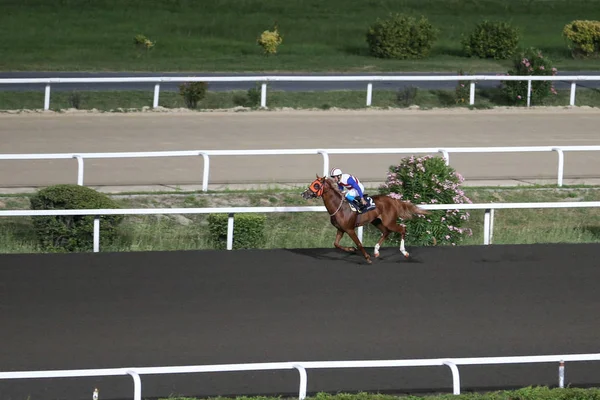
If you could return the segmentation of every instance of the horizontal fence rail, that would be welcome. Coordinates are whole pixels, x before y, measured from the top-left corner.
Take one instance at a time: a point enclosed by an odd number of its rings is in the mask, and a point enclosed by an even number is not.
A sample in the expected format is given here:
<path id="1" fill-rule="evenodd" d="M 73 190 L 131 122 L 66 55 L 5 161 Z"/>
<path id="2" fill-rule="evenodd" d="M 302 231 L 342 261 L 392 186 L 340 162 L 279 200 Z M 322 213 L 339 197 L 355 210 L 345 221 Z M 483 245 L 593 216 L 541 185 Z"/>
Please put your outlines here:
<path id="1" fill-rule="evenodd" d="M 383 368 L 408 367 L 445 366 L 451 370 L 453 394 L 457 395 L 461 393 L 460 373 L 458 367 L 462 365 L 491 365 L 537 363 L 558 363 L 558 386 L 563 389 L 564 383 L 565 362 L 600 361 L 600 353 L 581 354 L 530 356 L 496 357 L 464 358 L 413 359 L 405 360 L 370 360 L 348 361 L 286 362 L 231 364 L 185 366 L 150 367 L 138 367 L 95 369 L 0 372 L 0 380 L 81 377 L 118 376 L 131 376 L 134 384 L 133 400 L 142 400 L 142 388 L 141 375 L 201 373 L 212 372 L 266 371 L 269 370 L 297 370 L 299 374 L 299 383 L 298 399 L 302 400 L 306 398 L 308 385 L 307 369 Z"/>
<path id="2" fill-rule="evenodd" d="M 210 157 L 235 156 L 246 156 L 321 155 L 323 162 L 323 175 L 329 175 L 330 155 L 349 155 L 356 154 L 365 155 L 388 154 L 423 154 L 440 153 L 445 159 L 447 165 L 450 165 L 450 153 L 520 153 L 543 152 L 557 152 L 557 185 L 562 187 L 564 174 L 564 152 L 600 151 L 600 145 L 592 145 L 590 146 L 536 146 L 502 147 L 435 147 L 413 148 L 363 148 L 331 149 L 262 149 L 240 150 L 196 150 L 174 151 L 126 152 L 84 153 L 12 154 L 0 154 L 0 160 L 46 160 L 75 159 L 77 163 L 77 185 L 84 185 L 85 159 L 147 158 L 162 157 L 203 157 L 202 190 L 206 192 L 208 188 L 210 172 Z"/>
<path id="3" fill-rule="evenodd" d="M 406 81 L 416 82 L 421 81 L 464 81 L 470 83 L 470 95 L 469 104 L 473 105 L 475 101 L 475 86 L 478 81 L 528 81 L 527 106 L 531 106 L 531 91 L 532 81 L 563 81 L 571 83 L 570 92 L 570 105 L 575 106 L 576 83 L 580 81 L 600 81 L 600 75 L 594 76 L 569 75 L 559 76 L 522 76 L 488 75 L 458 75 L 436 76 L 384 76 L 375 75 L 371 76 L 252 76 L 224 77 L 204 76 L 176 77 L 115 77 L 93 78 L 12 78 L 0 79 L 0 84 L 45 84 L 44 110 L 49 110 L 50 104 L 51 85 L 55 84 L 90 83 L 155 83 L 154 89 L 153 108 L 159 107 L 160 84 L 178 82 L 254 82 L 261 83 L 261 107 L 267 108 L 267 83 L 272 82 L 367 82 L 366 106 L 371 106 L 373 94 L 373 82 Z"/>
<path id="4" fill-rule="evenodd" d="M 93 243 L 93 252 L 100 252 L 100 216 L 115 215 L 157 215 L 190 214 L 228 214 L 227 243 L 227 250 L 232 250 L 233 246 L 234 220 L 234 214 L 253 213 L 309 212 L 325 212 L 326 208 L 322 206 L 305 206 L 301 207 L 240 207 L 206 208 L 177 208 L 133 209 L 104 209 L 54 210 L 12 210 L 0 211 L 0 217 L 33 216 L 94 216 Z M 491 244 L 493 236 L 494 210 L 499 209 L 537 209 L 560 208 L 589 208 L 600 207 L 600 201 L 589 201 L 585 202 L 553 202 L 531 203 L 492 203 L 470 204 L 424 204 L 418 206 L 427 210 L 485 210 L 484 221 L 484 234 L 483 245 Z M 363 227 L 358 227 L 358 235 L 361 241 L 363 236 Z"/>

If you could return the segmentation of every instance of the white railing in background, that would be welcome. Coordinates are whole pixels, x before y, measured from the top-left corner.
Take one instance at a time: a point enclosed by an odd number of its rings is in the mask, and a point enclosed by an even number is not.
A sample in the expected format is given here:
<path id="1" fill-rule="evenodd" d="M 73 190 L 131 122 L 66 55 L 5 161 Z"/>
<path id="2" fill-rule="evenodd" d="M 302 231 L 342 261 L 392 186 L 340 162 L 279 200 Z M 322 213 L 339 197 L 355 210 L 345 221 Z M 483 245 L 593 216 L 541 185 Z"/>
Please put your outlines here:
<path id="1" fill-rule="evenodd" d="M 306 398 L 308 384 L 307 369 L 381 368 L 437 366 L 445 366 L 449 368 L 452 374 L 453 394 L 458 395 L 461 391 L 460 377 L 458 366 L 465 365 L 490 365 L 536 363 L 558 363 L 558 386 L 563 389 L 564 383 L 565 362 L 600 361 L 600 354 L 578 354 L 535 356 L 460 358 L 417 359 L 399 360 L 329 361 L 305 362 L 282 362 L 208 365 L 157 367 L 136 367 L 97 369 L 30 371 L 0 372 L 0 380 L 13 379 L 27 379 L 77 377 L 122 376 L 130 375 L 133 379 L 134 387 L 134 400 L 142 400 L 142 388 L 141 375 L 176 374 L 215 372 L 261 371 L 274 370 L 289 370 L 296 369 L 299 373 L 299 386 L 298 399 L 302 400 Z"/>
<path id="2" fill-rule="evenodd" d="M 245 150 L 200 150 L 178 151 L 128 152 L 94 153 L 65 153 L 43 154 L 0 154 L 0 160 L 40 160 L 63 159 L 76 159 L 78 164 L 77 185 L 83 185 L 84 179 L 84 159 L 136 158 L 169 157 L 194 157 L 203 156 L 203 169 L 202 190 L 207 192 L 209 183 L 210 165 L 210 156 L 223 156 L 308 155 L 321 155 L 323 159 L 323 175 L 329 175 L 330 155 L 347 155 L 356 154 L 363 155 L 386 154 L 420 154 L 441 153 L 449 166 L 451 153 L 507 153 L 556 152 L 558 156 L 557 185 L 562 187 L 564 172 L 564 152 L 579 151 L 600 151 L 600 144 L 592 146 L 532 146 L 510 147 L 454 147 L 442 148 L 438 147 L 424 148 L 370 148 L 342 149 L 295 149 Z"/>
<path id="3" fill-rule="evenodd" d="M 85 216 L 95 216 L 93 234 L 93 252 L 100 252 L 100 216 L 115 215 L 151 215 L 196 214 L 228 214 L 227 243 L 227 250 L 232 250 L 233 246 L 234 220 L 234 215 L 240 213 L 269 213 L 292 212 L 326 212 L 325 206 L 305 206 L 301 207 L 234 207 L 212 208 L 184 208 L 140 209 L 100 209 L 60 210 L 12 210 L 0 211 L 0 217 L 31 216 Z M 600 207 L 600 201 L 588 201 L 586 202 L 555 202 L 533 203 L 494 203 L 472 204 L 431 204 L 419 205 L 422 209 L 431 210 L 485 210 L 484 219 L 484 233 L 483 244 L 488 245 L 492 243 L 493 235 L 494 209 L 537 209 L 560 208 L 587 208 Z M 363 229 L 359 227 L 358 234 L 362 242 Z"/>
<path id="4" fill-rule="evenodd" d="M 0 79 L 0 84 L 45 84 L 44 110 L 48 110 L 50 106 L 51 84 L 96 83 L 155 83 L 154 91 L 153 108 L 159 107 L 160 83 L 191 82 L 199 81 L 206 82 L 261 82 L 261 107 L 267 107 L 267 82 L 367 82 L 366 106 L 371 106 L 373 94 L 373 82 L 405 81 L 466 81 L 470 82 L 470 97 L 469 104 L 473 105 L 475 101 L 475 85 L 477 81 L 528 81 L 527 107 L 531 105 L 531 81 L 562 81 L 571 82 L 570 95 L 570 105 L 575 106 L 576 83 L 580 81 L 600 81 L 600 75 L 594 76 L 567 75 L 563 76 L 515 76 L 493 75 L 467 75 L 429 76 L 382 76 L 375 75 L 371 76 L 249 76 L 227 77 L 202 76 L 178 77 L 115 77 L 93 78 L 10 78 Z"/>

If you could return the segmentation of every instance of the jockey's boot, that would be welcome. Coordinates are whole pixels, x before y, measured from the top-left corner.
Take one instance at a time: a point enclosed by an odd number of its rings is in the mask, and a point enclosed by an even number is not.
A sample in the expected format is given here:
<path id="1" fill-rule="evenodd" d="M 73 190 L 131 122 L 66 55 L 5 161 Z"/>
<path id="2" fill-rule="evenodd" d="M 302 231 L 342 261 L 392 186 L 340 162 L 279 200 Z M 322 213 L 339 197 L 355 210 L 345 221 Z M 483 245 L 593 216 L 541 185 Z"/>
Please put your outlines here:
<path id="1" fill-rule="evenodd" d="M 366 207 L 364 206 L 358 198 L 356 198 L 352 201 L 356 208 L 358 213 L 363 213 Z"/>

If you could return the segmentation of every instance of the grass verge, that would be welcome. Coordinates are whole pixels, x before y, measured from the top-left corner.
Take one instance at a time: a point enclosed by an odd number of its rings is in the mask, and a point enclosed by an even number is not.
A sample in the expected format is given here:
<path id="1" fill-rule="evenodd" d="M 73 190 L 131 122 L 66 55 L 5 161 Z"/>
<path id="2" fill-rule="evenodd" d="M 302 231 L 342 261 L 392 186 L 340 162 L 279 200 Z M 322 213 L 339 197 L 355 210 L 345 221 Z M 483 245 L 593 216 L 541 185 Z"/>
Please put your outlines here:
<path id="1" fill-rule="evenodd" d="M 384 90 L 373 90 L 372 108 L 405 108 L 413 105 L 423 109 L 457 107 L 479 109 L 486 109 L 511 105 L 503 95 L 499 88 L 476 88 L 475 104 L 471 106 L 467 103 L 458 102 L 454 90 L 427 90 L 419 89 L 409 94 L 404 89 L 396 91 Z M 87 110 L 122 112 L 141 110 L 152 106 L 153 96 L 152 91 L 100 91 L 78 92 L 76 104 L 72 92 L 54 91 L 51 97 L 50 110 L 57 111 L 75 108 Z M 272 108 L 315 109 L 327 110 L 332 108 L 351 109 L 366 109 L 366 90 L 364 91 L 325 91 L 303 92 L 269 91 L 267 95 L 267 107 Z M 259 105 L 246 91 L 234 91 L 230 92 L 208 92 L 205 98 L 199 102 L 197 110 L 231 109 L 236 107 L 255 108 Z M 8 92 L 0 91 L 0 110 L 30 110 L 43 108 L 43 92 Z M 600 107 L 600 90 L 592 88 L 577 88 L 575 106 Z M 163 91 L 159 98 L 159 106 L 170 109 L 177 109 L 186 107 L 179 93 Z M 569 90 L 559 90 L 557 94 L 549 97 L 543 104 L 530 104 L 534 106 L 569 106 Z"/>
<path id="2" fill-rule="evenodd" d="M 495 215 L 493 243 L 498 244 L 563 243 L 600 243 L 600 209 L 579 209 L 511 210 L 497 210 Z M 149 251 L 211 249 L 207 215 L 182 215 L 160 216 L 127 216 L 121 227 L 121 241 L 109 247 L 101 246 L 102 251 Z M 321 205 L 321 201 L 305 201 L 294 191 L 241 191 L 237 192 L 172 194 L 164 195 L 149 194 L 139 195 L 123 194 L 111 196 L 124 208 L 213 207 L 238 206 L 290 206 Z M 335 230 L 324 213 L 273 213 L 266 215 L 267 221 L 263 248 L 330 248 L 335 236 Z M 550 187 L 526 188 L 475 188 L 469 187 L 464 189 L 467 196 L 477 203 L 596 201 L 600 200 L 600 187 L 554 188 Z M 35 253 L 39 250 L 30 217 L 7 217 L 0 220 L 0 253 Z M 473 229 L 473 236 L 465 238 L 461 245 L 478 245 L 483 243 L 483 211 L 471 211 L 471 219 L 463 226 Z M 29 197 L 14 196 L 0 198 L 0 209 L 29 209 Z M 366 227 L 364 233 L 364 242 L 367 247 L 373 247 L 380 234 L 375 228 Z M 351 240 L 344 236 L 342 244 L 351 245 Z M 397 246 L 393 241 L 387 241 L 384 246 Z M 410 232 L 406 240 L 410 241 Z"/>

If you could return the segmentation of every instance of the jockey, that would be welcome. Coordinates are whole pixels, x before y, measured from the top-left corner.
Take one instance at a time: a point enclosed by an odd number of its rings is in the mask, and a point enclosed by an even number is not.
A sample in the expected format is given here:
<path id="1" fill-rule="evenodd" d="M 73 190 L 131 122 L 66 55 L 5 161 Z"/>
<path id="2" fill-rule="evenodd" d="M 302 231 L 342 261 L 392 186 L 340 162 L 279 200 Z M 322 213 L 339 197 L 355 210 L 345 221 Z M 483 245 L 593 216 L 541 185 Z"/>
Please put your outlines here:
<path id="1" fill-rule="evenodd" d="M 330 175 L 338 184 L 340 191 L 347 189 L 345 196 L 349 202 L 357 206 L 359 213 L 363 212 L 367 204 L 367 203 L 364 197 L 364 187 L 357 178 L 352 175 L 343 173 L 339 168 L 333 168 L 330 173 Z"/>

